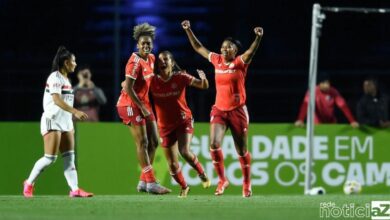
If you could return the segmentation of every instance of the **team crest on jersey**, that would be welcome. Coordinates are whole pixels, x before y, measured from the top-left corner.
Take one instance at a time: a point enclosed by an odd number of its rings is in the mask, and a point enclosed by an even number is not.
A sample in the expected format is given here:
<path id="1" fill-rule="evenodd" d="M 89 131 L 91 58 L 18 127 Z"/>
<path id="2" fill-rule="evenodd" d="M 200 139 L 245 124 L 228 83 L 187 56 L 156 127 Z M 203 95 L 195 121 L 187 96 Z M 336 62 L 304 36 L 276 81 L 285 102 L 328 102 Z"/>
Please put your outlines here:
<path id="1" fill-rule="evenodd" d="M 137 123 L 138 122 L 141 122 L 142 120 L 142 118 L 139 114 L 136 118 Z"/>
<path id="2" fill-rule="evenodd" d="M 171 86 L 172 89 L 176 89 L 177 88 L 177 84 L 176 83 L 172 83 Z"/>
<path id="3" fill-rule="evenodd" d="M 234 63 L 230 63 L 229 66 L 230 69 L 234 68 L 235 64 Z"/>

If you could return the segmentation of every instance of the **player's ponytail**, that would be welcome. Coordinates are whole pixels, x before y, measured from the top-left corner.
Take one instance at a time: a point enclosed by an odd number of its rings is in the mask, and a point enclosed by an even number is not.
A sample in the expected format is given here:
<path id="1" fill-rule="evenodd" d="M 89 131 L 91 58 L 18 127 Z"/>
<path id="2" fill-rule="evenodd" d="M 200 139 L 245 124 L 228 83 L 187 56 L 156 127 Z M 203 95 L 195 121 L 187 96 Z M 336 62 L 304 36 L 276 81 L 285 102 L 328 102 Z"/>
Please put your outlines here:
<path id="1" fill-rule="evenodd" d="M 172 53 L 171 52 L 166 50 L 167 51 L 160 52 L 167 55 L 170 57 L 174 64 L 173 67 L 173 71 L 180 71 L 182 70 L 178 64 L 177 63 Z"/>
<path id="2" fill-rule="evenodd" d="M 63 46 L 59 46 L 59 47 L 55 56 L 53 60 L 51 72 L 57 71 L 63 67 L 64 65 L 65 60 L 66 60 L 70 59 L 73 55 L 74 54 L 69 51 Z"/>

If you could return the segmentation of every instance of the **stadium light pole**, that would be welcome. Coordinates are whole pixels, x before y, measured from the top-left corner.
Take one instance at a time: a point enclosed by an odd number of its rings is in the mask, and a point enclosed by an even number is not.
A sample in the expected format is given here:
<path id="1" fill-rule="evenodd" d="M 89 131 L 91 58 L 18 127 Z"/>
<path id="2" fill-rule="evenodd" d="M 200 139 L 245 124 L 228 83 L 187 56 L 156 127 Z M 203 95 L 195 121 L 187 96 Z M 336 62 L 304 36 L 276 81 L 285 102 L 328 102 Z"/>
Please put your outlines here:
<path id="1" fill-rule="evenodd" d="M 318 48 L 319 44 L 319 39 L 321 32 L 322 22 L 325 18 L 325 14 L 321 13 L 321 6 L 317 3 L 313 5 L 311 40 L 310 56 L 309 77 L 308 83 L 309 91 L 309 99 L 307 112 L 306 135 L 306 146 L 305 177 L 304 194 L 309 194 L 312 186 L 311 184 L 312 178 L 311 179 L 312 167 L 312 162 L 314 142 L 314 122 L 315 100 L 315 92 L 317 73 Z"/>
<path id="2" fill-rule="evenodd" d="M 322 7 L 317 3 L 313 5 L 311 41 L 310 55 L 309 78 L 308 86 L 309 88 L 309 100 L 307 112 L 306 139 L 307 148 L 305 165 L 306 165 L 305 173 L 305 177 L 304 194 L 310 194 L 312 177 L 311 175 L 313 163 L 314 134 L 314 123 L 315 101 L 315 89 L 316 85 L 318 52 L 319 44 L 319 40 L 321 33 L 322 23 L 325 18 L 325 14 L 322 12 L 339 13 L 347 12 L 352 13 L 361 13 L 365 14 L 374 13 L 379 13 L 381 14 L 390 13 L 390 8 L 365 8 L 343 7 Z"/>

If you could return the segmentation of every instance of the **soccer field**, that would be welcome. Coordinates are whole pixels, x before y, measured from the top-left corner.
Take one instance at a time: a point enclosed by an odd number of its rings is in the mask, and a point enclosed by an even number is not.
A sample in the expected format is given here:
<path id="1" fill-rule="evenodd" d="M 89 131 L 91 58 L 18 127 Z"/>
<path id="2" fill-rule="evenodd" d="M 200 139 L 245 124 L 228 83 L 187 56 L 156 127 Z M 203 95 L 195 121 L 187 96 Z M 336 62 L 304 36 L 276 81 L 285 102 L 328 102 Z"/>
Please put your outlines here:
<path id="1" fill-rule="evenodd" d="M 213 219 L 226 220 L 230 219 L 239 220 L 264 219 L 271 220 L 275 219 L 300 220 L 329 219 L 336 219 L 334 218 L 320 218 L 320 203 L 329 202 L 333 202 L 340 207 L 344 204 L 349 204 L 353 203 L 355 207 L 364 207 L 373 200 L 389 200 L 389 195 L 364 195 L 352 196 L 336 195 L 314 196 L 285 196 L 281 195 L 259 196 L 254 196 L 248 199 L 237 196 L 226 195 L 219 197 L 204 195 L 200 196 L 192 195 L 185 199 L 179 199 L 176 195 L 160 196 L 148 195 L 144 194 L 135 196 L 98 196 L 86 199 L 72 199 L 63 195 L 59 196 L 37 196 L 32 199 L 26 199 L 21 196 L 0 196 L 0 219 L 8 220 L 15 219 L 59 219 L 64 220 L 81 219 L 85 220 L 114 219 L 152 219 L 156 220 L 191 219 Z M 369 218 L 346 218 L 340 217 L 339 219 L 371 219 Z"/>

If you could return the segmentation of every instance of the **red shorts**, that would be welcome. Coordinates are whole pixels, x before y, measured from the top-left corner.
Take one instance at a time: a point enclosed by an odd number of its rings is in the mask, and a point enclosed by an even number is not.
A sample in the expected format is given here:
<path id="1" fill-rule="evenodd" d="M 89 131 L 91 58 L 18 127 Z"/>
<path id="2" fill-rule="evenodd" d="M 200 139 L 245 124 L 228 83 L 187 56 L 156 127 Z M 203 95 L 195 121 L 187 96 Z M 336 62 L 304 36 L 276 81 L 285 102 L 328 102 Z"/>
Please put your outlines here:
<path id="1" fill-rule="evenodd" d="M 150 114 L 149 116 L 145 118 L 142 113 L 140 109 L 138 107 L 124 106 L 118 106 L 117 109 L 118 113 L 124 124 L 128 125 L 131 124 L 141 126 L 146 124 L 146 121 L 154 121 L 156 120 L 152 110 L 149 109 Z"/>
<path id="2" fill-rule="evenodd" d="M 182 134 L 193 134 L 193 120 L 192 118 L 186 120 L 182 123 L 178 125 L 175 129 L 172 129 L 165 131 L 164 130 L 159 128 L 160 139 L 162 147 L 167 148 L 171 146 L 178 140 L 178 136 Z"/>
<path id="3" fill-rule="evenodd" d="M 222 111 L 213 106 L 210 115 L 210 123 L 213 124 L 217 123 L 218 124 L 226 125 L 233 132 L 240 135 L 246 132 L 247 132 L 249 123 L 249 117 L 246 105 L 239 107 L 230 111 Z"/>

